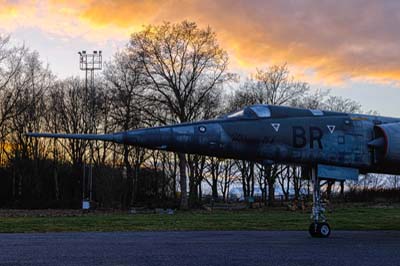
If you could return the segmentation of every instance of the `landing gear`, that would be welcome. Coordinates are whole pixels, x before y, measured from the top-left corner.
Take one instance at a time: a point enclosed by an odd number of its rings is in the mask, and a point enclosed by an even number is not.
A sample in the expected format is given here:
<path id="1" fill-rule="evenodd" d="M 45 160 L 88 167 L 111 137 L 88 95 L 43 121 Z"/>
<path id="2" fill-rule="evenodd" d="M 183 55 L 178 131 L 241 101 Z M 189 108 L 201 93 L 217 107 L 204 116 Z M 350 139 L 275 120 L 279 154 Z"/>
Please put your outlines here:
<path id="1" fill-rule="evenodd" d="M 309 227 L 309 232 L 312 237 L 318 237 L 325 238 L 329 237 L 330 233 L 331 233 L 331 229 L 324 214 L 325 209 L 321 203 L 320 186 L 320 181 L 317 175 L 317 170 L 314 166 L 311 171 L 313 187 L 313 205 L 311 218 L 313 221 Z"/>
<path id="2" fill-rule="evenodd" d="M 325 222 L 313 222 L 315 223 L 311 223 L 309 228 L 309 232 L 312 237 L 315 237 L 326 238 L 330 236 L 331 230 L 329 224 Z"/>

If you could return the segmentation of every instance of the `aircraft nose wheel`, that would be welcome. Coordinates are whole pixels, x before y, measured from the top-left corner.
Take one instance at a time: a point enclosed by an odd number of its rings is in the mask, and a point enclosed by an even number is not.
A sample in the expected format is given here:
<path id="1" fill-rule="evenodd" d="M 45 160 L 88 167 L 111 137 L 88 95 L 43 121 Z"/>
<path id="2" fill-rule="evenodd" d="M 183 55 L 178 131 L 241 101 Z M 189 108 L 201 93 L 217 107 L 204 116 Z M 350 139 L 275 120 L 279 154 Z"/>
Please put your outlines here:
<path id="1" fill-rule="evenodd" d="M 316 172 L 316 168 L 312 168 L 312 173 L 311 171 L 312 176 L 313 186 L 313 206 L 312 213 L 311 217 L 313 221 L 309 228 L 309 232 L 312 237 L 316 237 L 325 238 L 329 237 L 331 233 L 331 229 L 329 225 L 326 221 L 326 218 L 324 214 L 325 209 L 321 203 L 320 186 L 320 181 L 318 177 Z"/>
<path id="2" fill-rule="evenodd" d="M 316 237 L 325 238 L 329 237 L 331 232 L 331 229 L 328 223 L 324 222 L 313 222 L 315 223 L 311 223 L 309 228 L 309 232 L 312 237 Z"/>

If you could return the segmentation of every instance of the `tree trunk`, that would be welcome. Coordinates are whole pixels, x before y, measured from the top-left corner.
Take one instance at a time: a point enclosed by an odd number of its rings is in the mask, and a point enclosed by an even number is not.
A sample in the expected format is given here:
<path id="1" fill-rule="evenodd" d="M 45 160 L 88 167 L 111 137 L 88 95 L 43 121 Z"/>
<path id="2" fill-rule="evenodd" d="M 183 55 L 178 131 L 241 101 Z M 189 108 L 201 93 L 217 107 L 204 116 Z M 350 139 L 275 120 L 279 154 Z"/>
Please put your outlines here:
<path id="1" fill-rule="evenodd" d="M 58 170 L 56 166 L 54 166 L 53 173 L 54 182 L 55 194 L 55 200 L 57 200 L 57 202 L 60 198 L 59 184 L 58 179 Z"/>
<path id="2" fill-rule="evenodd" d="M 272 175 L 272 167 L 273 166 L 269 165 L 265 167 L 267 168 L 266 169 L 268 188 L 268 204 L 269 206 L 273 206 L 275 198 L 275 186 L 274 188 L 275 180 L 275 176 Z"/>
<path id="3" fill-rule="evenodd" d="M 343 179 L 340 183 L 340 194 L 343 199 L 344 199 L 344 181 Z"/>
<path id="4" fill-rule="evenodd" d="M 275 187 L 274 189 L 275 179 L 270 177 L 268 179 L 268 204 L 269 206 L 273 206 L 274 205 L 275 195 Z"/>
<path id="5" fill-rule="evenodd" d="M 190 205 L 193 206 L 197 204 L 198 200 L 198 188 L 197 183 L 194 177 L 190 175 L 189 178 L 189 197 Z"/>
<path id="6" fill-rule="evenodd" d="M 331 199 L 332 185 L 335 183 L 331 181 L 328 181 L 327 186 L 327 198 L 330 202 Z"/>
<path id="7" fill-rule="evenodd" d="M 295 200 L 299 200 L 300 196 L 301 182 L 301 177 L 299 173 L 299 169 L 297 167 L 293 167 L 293 182 L 294 186 Z"/>
<path id="8" fill-rule="evenodd" d="M 201 203 L 202 199 L 202 183 L 201 180 L 198 184 L 198 197 Z"/>
<path id="9" fill-rule="evenodd" d="M 255 184 L 254 169 L 255 166 L 253 162 L 252 161 L 249 165 L 250 169 L 250 196 L 253 197 L 254 197 L 254 188 Z"/>
<path id="10" fill-rule="evenodd" d="M 129 161 L 129 149 L 127 145 L 124 145 L 124 164 L 126 168 L 126 189 L 124 205 L 127 209 L 132 204 L 133 188 L 133 183 L 132 168 Z"/>
<path id="11" fill-rule="evenodd" d="M 242 166 L 240 170 L 241 172 L 241 178 L 242 184 L 243 196 L 245 199 L 249 196 L 248 191 L 247 177 L 248 173 L 247 172 L 247 168 L 246 161 L 242 160 Z"/>
<path id="12" fill-rule="evenodd" d="M 187 186 L 186 165 L 186 160 L 185 155 L 184 153 L 180 153 L 178 154 L 179 160 L 180 182 L 181 194 L 180 205 L 180 209 L 182 210 L 186 210 L 188 209 L 188 205 Z"/>
<path id="13" fill-rule="evenodd" d="M 218 178 L 214 177 L 212 179 L 212 197 L 214 200 L 214 201 L 218 200 L 218 184 L 217 179 Z"/>

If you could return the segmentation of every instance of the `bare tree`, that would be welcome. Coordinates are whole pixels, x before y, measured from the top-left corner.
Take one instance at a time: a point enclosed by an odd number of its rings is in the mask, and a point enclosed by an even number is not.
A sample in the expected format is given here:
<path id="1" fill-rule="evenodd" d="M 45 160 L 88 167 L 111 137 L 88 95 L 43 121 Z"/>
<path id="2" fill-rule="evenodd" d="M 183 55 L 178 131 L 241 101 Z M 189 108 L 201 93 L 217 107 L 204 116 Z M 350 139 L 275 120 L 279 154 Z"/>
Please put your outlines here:
<path id="1" fill-rule="evenodd" d="M 24 46 L 14 47 L 10 45 L 10 37 L 0 36 L 0 139 L 3 143 L 7 134 L 10 133 L 8 125 L 6 125 L 11 119 L 24 111 L 26 107 L 25 106 L 17 105 L 22 95 L 23 90 L 29 85 L 30 79 L 26 72 L 23 71 L 24 64 L 24 60 L 28 51 Z"/>
<path id="2" fill-rule="evenodd" d="M 123 52 L 116 54 L 111 62 L 107 64 L 104 73 L 105 80 L 106 80 L 111 102 L 111 106 L 110 115 L 117 130 L 126 131 L 137 128 L 143 124 L 143 111 L 144 107 L 142 103 L 140 95 L 142 95 L 145 87 L 145 80 L 142 65 L 134 58 L 130 58 Z M 133 203 L 135 192 L 135 186 L 140 167 L 144 160 L 144 151 L 142 148 L 132 147 L 128 145 L 123 145 L 123 158 L 127 179 L 126 190 L 124 193 L 124 205 L 127 207 Z"/>
<path id="3" fill-rule="evenodd" d="M 284 198 L 286 201 L 289 200 L 290 190 L 290 185 L 292 178 L 292 173 L 290 167 L 283 165 L 279 165 L 280 172 L 281 173 L 277 175 L 277 180 L 281 188 L 283 195 L 284 193 Z"/>
<path id="4" fill-rule="evenodd" d="M 274 65 L 264 70 L 260 69 L 257 70 L 253 78 L 248 79 L 241 87 L 238 91 L 236 91 L 231 100 L 229 105 L 238 108 L 248 105 L 257 104 L 286 105 L 291 105 L 292 101 L 303 97 L 309 90 L 309 86 L 306 82 L 297 81 L 292 77 L 286 64 Z"/>
<path id="5" fill-rule="evenodd" d="M 246 105 L 257 104 L 286 105 L 291 105 L 294 100 L 302 97 L 309 92 L 309 86 L 306 82 L 297 81 L 292 77 L 286 64 L 274 65 L 264 70 L 257 70 L 257 71 L 253 78 L 248 79 L 241 87 L 231 98 L 228 104 L 228 109 L 232 111 L 238 108 Z M 266 180 L 268 187 L 268 202 L 271 206 L 274 200 L 276 175 L 277 172 L 276 167 L 270 164 L 266 164 L 262 172 L 267 175 Z M 246 194 L 246 190 L 244 186 L 244 191 Z M 263 182 L 259 182 L 262 186 Z M 261 177 L 259 181 L 263 180 Z M 242 166 L 246 166 L 243 163 Z"/>
<path id="6" fill-rule="evenodd" d="M 196 205 L 201 201 L 202 193 L 202 187 L 201 185 L 203 181 L 208 179 L 205 179 L 206 163 L 206 158 L 205 156 L 195 155 L 188 155 L 187 158 L 189 173 L 189 192 L 190 199 L 189 197 L 190 202 L 192 205 Z"/>
<path id="7" fill-rule="evenodd" d="M 361 105 L 357 102 L 347 98 L 345 98 L 338 96 L 329 96 L 323 103 L 323 109 L 333 111 L 341 112 L 354 113 L 358 113 L 362 112 L 361 107 Z"/>
<path id="8" fill-rule="evenodd" d="M 243 195 L 245 198 L 254 196 L 255 176 L 255 164 L 256 163 L 247 161 L 241 160 L 235 160 L 235 164 L 238 169 L 240 172 L 241 176 L 240 180 L 242 184 Z"/>
<path id="9" fill-rule="evenodd" d="M 213 157 L 209 157 L 207 161 L 207 170 L 208 178 L 205 178 L 206 183 L 210 186 L 213 200 L 218 200 L 218 181 L 223 171 L 222 167 L 222 159 L 217 158 Z"/>
<path id="10" fill-rule="evenodd" d="M 217 42 L 215 33 L 209 28 L 201 29 L 194 23 L 185 21 L 177 24 L 165 23 L 159 26 L 148 26 L 142 31 L 132 35 L 128 48 L 129 53 L 132 60 L 139 60 L 142 64 L 150 86 L 146 96 L 150 104 L 162 107 L 169 112 L 169 121 L 186 122 L 198 118 L 205 106 L 205 100 L 230 76 L 226 74 L 228 62 L 228 54 L 222 50 Z M 182 210 L 188 208 L 186 168 L 186 159 L 184 154 L 179 154 L 180 166 L 181 205 Z M 161 123 L 167 122 L 161 119 Z"/>
<path id="11" fill-rule="evenodd" d="M 400 185 L 400 177 L 397 175 L 390 175 L 386 177 L 387 181 L 387 186 L 390 188 L 398 189 Z"/>
<path id="12" fill-rule="evenodd" d="M 236 167 L 235 166 L 234 160 L 229 159 L 225 159 L 222 163 L 222 177 L 218 179 L 218 181 L 221 193 L 225 202 L 227 202 L 229 195 L 231 185 L 238 180 L 238 175 L 237 177 L 238 172 Z"/>
<path id="13" fill-rule="evenodd" d="M 39 158 L 46 157 L 49 146 L 39 142 L 37 139 L 33 140 L 25 137 L 25 132 L 34 130 L 41 131 L 44 120 L 44 116 L 47 110 L 43 96 L 51 84 L 51 74 L 48 68 L 43 67 L 37 52 L 30 52 L 26 50 L 21 60 L 19 70 L 8 84 L 9 89 L 18 92 L 19 96 L 15 95 L 12 106 L 10 110 L 8 121 L 4 121 L 10 131 L 6 140 L 12 147 L 8 155 L 11 160 L 15 170 L 13 176 L 13 192 L 18 191 L 18 199 L 43 191 L 43 188 L 39 172 L 40 171 Z M 14 197 L 17 194 L 13 193 Z"/>
<path id="14" fill-rule="evenodd" d="M 51 92 L 53 101 L 49 102 L 50 111 L 58 113 L 52 116 L 57 119 L 58 131 L 69 133 L 89 133 L 92 129 L 92 125 L 90 117 L 87 112 L 88 109 L 87 104 L 91 101 L 88 101 L 88 95 L 81 80 L 77 78 L 69 78 L 55 84 Z M 83 165 L 89 157 L 88 153 L 88 142 L 83 140 L 67 139 L 69 140 L 60 140 L 60 144 L 64 147 L 69 159 L 72 163 L 73 172 L 72 174 L 74 178 L 68 182 L 68 196 L 78 202 L 79 202 L 82 183 L 81 181 Z"/>

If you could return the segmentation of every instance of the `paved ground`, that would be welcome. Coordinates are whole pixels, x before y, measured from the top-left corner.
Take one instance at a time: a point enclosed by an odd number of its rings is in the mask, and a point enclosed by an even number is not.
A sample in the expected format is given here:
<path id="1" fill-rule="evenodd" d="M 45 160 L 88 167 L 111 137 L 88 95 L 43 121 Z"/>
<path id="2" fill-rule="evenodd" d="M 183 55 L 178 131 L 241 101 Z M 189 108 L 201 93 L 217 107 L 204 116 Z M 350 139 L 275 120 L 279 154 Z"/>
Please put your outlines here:
<path id="1" fill-rule="evenodd" d="M 391 231 L 387 232 L 379 231 L 362 232 L 346 231 L 334 231 L 332 237 L 328 239 L 312 239 L 304 232 L 283 231 L 219 232 L 157 232 L 91 233 L 55 233 L 33 234 L 0 234 L 0 265 L 139 265 L 152 265 L 156 266 L 171 265 L 247 265 L 283 265 L 287 266 L 296 265 L 340 265 L 363 266 L 374 265 L 400 265 L 400 231 Z"/>

